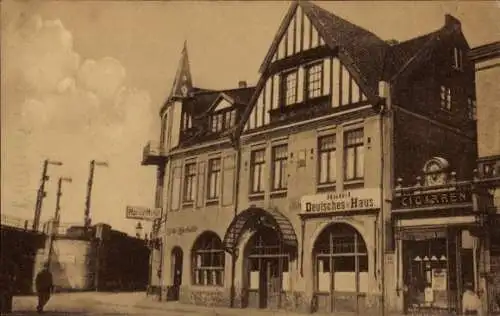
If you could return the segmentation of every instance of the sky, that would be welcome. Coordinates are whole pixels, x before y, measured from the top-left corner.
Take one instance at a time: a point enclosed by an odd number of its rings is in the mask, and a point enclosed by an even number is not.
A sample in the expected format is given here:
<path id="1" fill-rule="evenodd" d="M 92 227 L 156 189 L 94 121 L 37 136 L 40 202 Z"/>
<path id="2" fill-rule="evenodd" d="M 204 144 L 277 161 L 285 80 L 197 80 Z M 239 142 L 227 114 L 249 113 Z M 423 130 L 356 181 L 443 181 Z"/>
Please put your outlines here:
<path id="1" fill-rule="evenodd" d="M 3 214 L 25 219 L 32 219 L 43 159 L 47 158 L 64 162 L 63 166 L 49 166 L 50 180 L 47 184 L 41 220 L 47 220 L 54 215 L 57 177 L 72 177 L 73 183 L 64 183 L 61 204 L 61 221 L 67 223 L 82 224 L 90 159 L 108 161 L 109 167 L 96 167 L 91 208 L 93 223 L 106 222 L 118 230 L 133 233 L 137 221 L 125 219 L 125 205 L 154 206 L 155 167 L 141 166 L 142 148 L 148 141 L 159 138 L 159 110 L 170 91 L 183 44 L 186 39 L 194 86 L 215 89 L 234 88 L 241 79 L 255 85 L 258 79 L 258 69 L 289 6 L 289 2 L 255 1 L 196 2 L 190 1 L 2 1 L 1 162 L 1 210 Z M 462 21 L 463 31 L 471 48 L 500 39 L 500 2 L 483 1 L 400 1 L 350 2 L 316 2 L 322 7 L 386 39 L 404 40 L 436 30 L 444 24 L 444 15 L 449 12 Z"/>

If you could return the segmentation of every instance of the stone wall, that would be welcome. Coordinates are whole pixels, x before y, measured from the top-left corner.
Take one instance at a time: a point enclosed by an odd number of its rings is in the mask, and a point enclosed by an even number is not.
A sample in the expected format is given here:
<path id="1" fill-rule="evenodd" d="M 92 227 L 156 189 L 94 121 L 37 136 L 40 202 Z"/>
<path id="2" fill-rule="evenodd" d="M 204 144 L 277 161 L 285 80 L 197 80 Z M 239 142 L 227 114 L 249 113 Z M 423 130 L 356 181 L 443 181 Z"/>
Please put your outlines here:
<path id="1" fill-rule="evenodd" d="M 226 307 L 230 306 L 230 292 L 227 288 L 209 287 L 205 288 L 199 287 L 185 286 L 181 286 L 179 296 L 179 300 L 181 303 L 199 305 L 207 306 L 212 307 Z"/>

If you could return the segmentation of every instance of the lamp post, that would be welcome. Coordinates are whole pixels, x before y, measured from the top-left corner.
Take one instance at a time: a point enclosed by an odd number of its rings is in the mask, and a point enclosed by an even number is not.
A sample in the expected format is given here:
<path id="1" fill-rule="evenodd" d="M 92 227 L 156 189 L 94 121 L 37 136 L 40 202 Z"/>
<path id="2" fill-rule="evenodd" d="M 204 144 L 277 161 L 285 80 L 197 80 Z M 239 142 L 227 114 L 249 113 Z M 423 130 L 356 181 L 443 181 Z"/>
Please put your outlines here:
<path id="1" fill-rule="evenodd" d="M 108 167 L 108 163 L 104 161 L 101 161 L 91 160 L 90 165 L 90 169 L 88 181 L 87 186 L 87 192 L 85 208 L 84 215 L 84 225 L 86 232 L 90 226 L 91 222 L 90 213 L 91 197 L 93 181 L 94 173 L 95 166 L 99 166 Z"/>
<path id="2" fill-rule="evenodd" d="M 32 228 L 34 231 L 38 231 L 43 201 L 46 195 L 45 188 L 45 183 L 49 180 L 49 176 L 47 176 L 48 165 L 62 166 L 64 163 L 57 161 L 52 161 L 46 158 L 43 163 L 42 174 L 39 188 L 37 192 L 36 205 L 35 204 L 34 218 Z"/>
<path id="3" fill-rule="evenodd" d="M 58 181 L 58 186 L 56 202 L 56 207 L 54 216 L 53 223 L 49 237 L 49 242 L 48 261 L 50 265 L 53 249 L 53 242 L 54 242 L 59 225 L 60 219 L 60 199 L 62 195 L 62 181 L 71 183 L 72 179 L 68 177 L 60 177 Z"/>

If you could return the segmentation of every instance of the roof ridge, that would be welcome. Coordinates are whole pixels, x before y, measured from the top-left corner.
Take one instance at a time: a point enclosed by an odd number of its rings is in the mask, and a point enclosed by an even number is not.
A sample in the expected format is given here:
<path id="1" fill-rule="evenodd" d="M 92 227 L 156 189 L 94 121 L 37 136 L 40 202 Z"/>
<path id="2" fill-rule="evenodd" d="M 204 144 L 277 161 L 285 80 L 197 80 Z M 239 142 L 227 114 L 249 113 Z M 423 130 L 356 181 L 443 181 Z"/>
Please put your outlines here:
<path id="1" fill-rule="evenodd" d="M 372 32 L 336 14 L 322 7 L 307 0 L 299 0 L 298 2 L 300 6 L 304 9 L 304 5 L 305 5 L 306 9 L 310 9 L 311 7 L 315 8 L 319 11 L 331 17 L 339 20 L 345 23 L 347 23 L 361 31 L 362 31 L 368 35 L 373 36 L 377 38 L 381 41 L 383 41 L 379 36 Z"/>

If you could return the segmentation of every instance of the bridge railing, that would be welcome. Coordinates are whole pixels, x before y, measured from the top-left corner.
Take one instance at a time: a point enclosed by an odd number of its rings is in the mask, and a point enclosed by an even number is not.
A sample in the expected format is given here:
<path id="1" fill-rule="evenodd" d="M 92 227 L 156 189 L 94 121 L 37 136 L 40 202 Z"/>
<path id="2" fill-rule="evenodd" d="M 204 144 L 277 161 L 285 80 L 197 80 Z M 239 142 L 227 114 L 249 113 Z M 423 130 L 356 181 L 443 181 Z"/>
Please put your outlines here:
<path id="1" fill-rule="evenodd" d="M 2 214 L 1 215 L 1 224 L 7 226 L 14 227 L 20 229 L 28 230 L 32 230 L 33 220 L 28 220 L 8 215 Z"/>

